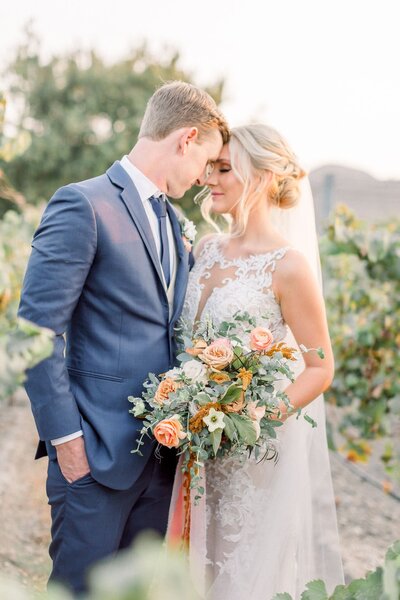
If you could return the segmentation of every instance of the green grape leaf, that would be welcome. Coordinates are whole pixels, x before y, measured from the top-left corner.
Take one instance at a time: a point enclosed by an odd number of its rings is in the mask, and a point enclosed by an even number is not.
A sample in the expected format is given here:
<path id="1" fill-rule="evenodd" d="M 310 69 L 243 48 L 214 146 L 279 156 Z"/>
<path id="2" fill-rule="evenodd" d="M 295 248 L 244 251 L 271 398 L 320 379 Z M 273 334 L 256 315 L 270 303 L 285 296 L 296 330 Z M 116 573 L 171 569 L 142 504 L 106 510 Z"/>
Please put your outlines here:
<path id="1" fill-rule="evenodd" d="M 305 590 L 301 596 L 301 600 L 329 600 L 329 599 L 324 582 L 321 580 L 315 580 L 308 583 Z"/>
<path id="2" fill-rule="evenodd" d="M 373 572 L 368 573 L 365 579 L 360 579 L 352 581 L 348 588 L 351 593 L 354 600 L 376 600 L 380 598 L 383 592 L 382 575 L 382 569 L 378 568 Z"/>

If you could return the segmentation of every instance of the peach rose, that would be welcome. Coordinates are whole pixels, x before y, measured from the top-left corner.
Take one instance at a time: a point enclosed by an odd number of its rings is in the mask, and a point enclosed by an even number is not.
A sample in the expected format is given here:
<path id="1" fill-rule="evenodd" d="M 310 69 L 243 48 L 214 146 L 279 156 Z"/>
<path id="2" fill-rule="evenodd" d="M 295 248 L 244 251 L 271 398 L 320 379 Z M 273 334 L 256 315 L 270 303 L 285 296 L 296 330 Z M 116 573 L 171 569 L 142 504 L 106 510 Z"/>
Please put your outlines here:
<path id="1" fill-rule="evenodd" d="M 247 411 L 251 419 L 259 422 L 265 415 L 266 410 L 266 406 L 257 406 L 256 402 L 249 402 L 247 405 Z"/>
<path id="2" fill-rule="evenodd" d="M 158 387 L 154 398 L 155 402 L 161 404 L 169 399 L 169 394 L 176 391 L 181 385 L 175 381 L 171 377 L 167 377 L 165 380 L 161 381 Z"/>
<path id="3" fill-rule="evenodd" d="M 182 236 L 182 240 L 186 251 L 189 253 L 190 253 L 192 249 L 192 245 L 188 239 L 184 236 Z"/>
<path id="4" fill-rule="evenodd" d="M 251 402 L 247 404 L 247 411 L 249 416 L 252 420 L 254 428 L 256 432 L 256 439 L 260 438 L 261 432 L 260 421 L 264 416 L 266 411 L 266 407 L 262 406 L 258 407 L 256 402 Z"/>
<path id="5" fill-rule="evenodd" d="M 250 347 L 253 351 L 257 351 L 259 352 L 267 350 L 272 344 L 274 339 L 272 334 L 270 330 L 262 327 L 257 327 L 251 331 L 250 338 Z"/>
<path id="6" fill-rule="evenodd" d="M 184 432 L 178 415 L 174 415 L 173 417 L 160 421 L 155 427 L 153 433 L 156 439 L 160 444 L 169 448 L 178 447 L 181 440 L 185 438 L 187 434 Z"/>
<path id="7" fill-rule="evenodd" d="M 227 338 L 219 338 L 213 342 L 199 354 L 199 358 L 214 370 L 221 370 L 231 363 L 234 357 L 234 354 L 231 343 Z"/>

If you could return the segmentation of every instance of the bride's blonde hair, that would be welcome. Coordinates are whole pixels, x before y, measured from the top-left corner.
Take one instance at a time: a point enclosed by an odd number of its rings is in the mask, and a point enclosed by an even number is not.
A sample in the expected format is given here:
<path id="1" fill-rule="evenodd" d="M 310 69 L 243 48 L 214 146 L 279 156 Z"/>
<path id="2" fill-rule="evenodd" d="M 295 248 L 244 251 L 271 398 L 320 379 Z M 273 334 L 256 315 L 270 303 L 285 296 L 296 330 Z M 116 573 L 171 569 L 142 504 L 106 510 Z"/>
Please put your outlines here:
<path id="1" fill-rule="evenodd" d="M 229 144 L 231 165 L 236 178 L 245 186 L 236 206 L 237 208 L 234 226 L 230 217 L 225 216 L 230 226 L 230 236 L 241 236 L 245 231 L 250 213 L 256 204 L 263 198 L 270 203 L 283 209 L 287 209 L 295 205 L 299 197 L 299 182 L 306 174 L 299 164 L 297 158 L 282 135 L 271 127 L 263 124 L 252 124 L 232 129 Z M 209 191 L 206 187 L 196 198 L 202 200 L 201 211 L 204 218 L 218 230 L 220 229 L 211 218 L 212 199 Z"/>

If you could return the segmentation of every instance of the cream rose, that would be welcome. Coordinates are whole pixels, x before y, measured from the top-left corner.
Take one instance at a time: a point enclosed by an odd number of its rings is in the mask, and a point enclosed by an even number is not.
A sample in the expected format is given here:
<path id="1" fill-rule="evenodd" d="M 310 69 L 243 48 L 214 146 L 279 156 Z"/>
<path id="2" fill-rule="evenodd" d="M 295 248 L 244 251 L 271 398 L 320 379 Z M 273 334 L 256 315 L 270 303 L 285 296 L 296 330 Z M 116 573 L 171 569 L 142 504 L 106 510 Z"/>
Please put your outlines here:
<path id="1" fill-rule="evenodd" d="M 221 370 L 231 363 L 234 357 L 234 354 L 231 343 L 227 338 L 221 338 L 214 341 L 199 354 L 199 358 L 205 363 L 213 369 L 217 370 Z"/>
<path id="2" fill-rule="evenodd" d="M 165 378 L 169 378 L 174 380 L 181 375 L 182 371 L 183 370 L 177 367 L 174 367 L 174 368 L 170 370 L 165 373 Z"/>
<path id="3" fill-rule="evenodd" d="M 201 383 L 206 384 L 208 380 L 207 369 L 205 365 L 201 362 L 197 360 L 191 360 L 184 363 L 182 367 L 183 372 L 187 378 L 191 380 L 194 383 Z"/>
<path id="4" fill-rule="evenodd" d="M 251 350 L 255 351 L 259 351 L 259 352 L 267 350 L 272 344 L 274 339 L 272 334 L 270 330 L 262 327 L 257 327 L 251 331 L 250 338 L 250 346 Z"/>
<path id="5" fill-rule="evenodd" d="M 183 235 L 190 241 L 193 242 L 195 239 L 197 235 L 197 229 L 195 224 L 191 221 L 185 218 L 185 220 L 183 224 L 182 231 Z"/>
<path id="6" fill-rule="evenodd" d="M 173 417 L 160 421 L 155 427 L 153 433 L 156 439 L 160 444 L 169 448 L 178 447 L 181 440 L 185 438 L 187 434 L 184 432 L 178 415 L 174 415 Z"/>

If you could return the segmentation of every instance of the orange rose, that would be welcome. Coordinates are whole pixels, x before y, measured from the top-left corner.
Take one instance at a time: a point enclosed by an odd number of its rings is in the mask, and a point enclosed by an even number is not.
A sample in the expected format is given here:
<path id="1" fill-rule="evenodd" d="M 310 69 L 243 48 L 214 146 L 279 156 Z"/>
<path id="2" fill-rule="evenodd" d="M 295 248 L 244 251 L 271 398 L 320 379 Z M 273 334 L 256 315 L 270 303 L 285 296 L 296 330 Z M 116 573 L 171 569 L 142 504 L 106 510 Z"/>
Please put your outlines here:
<path id="1" fill-rule="evenodd" d="M 253 351 L 257 351 L 259 352 L 267 350 L 272 344 L 274 339 L 272 334 L 270 330 L 262 327 L 257 327 L 251 331 L 250 338 L 250 347 Z"/>
<path id="2" fill-rule="evenodd" d="M 244 397 L 244 393 L 242 390 L 240 397 L 235 401 L 229 404 L 225 405 L 225 410 L 226 408 L 227 412 L 232 412 L 237 413 L 241 412 L 244 406 L 244 401 L 245 395 Z"/>
<path id="3" fill-rule="evenodd" d="M 158 387 L 154 398 L 155 402 L 161 404 L 169 399 L 169 394 L 176 391 L 181 385 L 172 379 L 173 378 L 168 377 L 165 380 L 161 381 Z"/>
<path id="4" fill-rule="evenodd" d="M 204 340 L 200 339 L 198 340 L 194 340 L 194 344 L 192 348 L 187 348 L 185 349 L 186 353 L 187 353 L 193 356 L 197 356 L 207 347 L 207 343 Z"/>
<path id="5" fill-rule="evenodd" d="M 225 372 L 213 372 L 209 377 L 210 379 L 218 384 L 221 384 L 225 382 L 230 381 L 230 379 L 229 375 Z"/>
<path id="6" fill-rule="evenodd" d="M 160 421 L 155 427 L 153 432 L 154 436 L 159 443 L 169 448 L 178 447 L 181 440 L 185 438 L 187 434 L 184 432 L 178 415 L 174 415 L 173 417 Z"/>
<path id="7" fill-rule="evenodd" d="M 199 358 L 210 367 L 215 370 L 221 370 L 231 363 L 234 357 L 234 353 L 230 341 L 225 338 L 221 338 L 214 341 L 199 354 Z"/>

